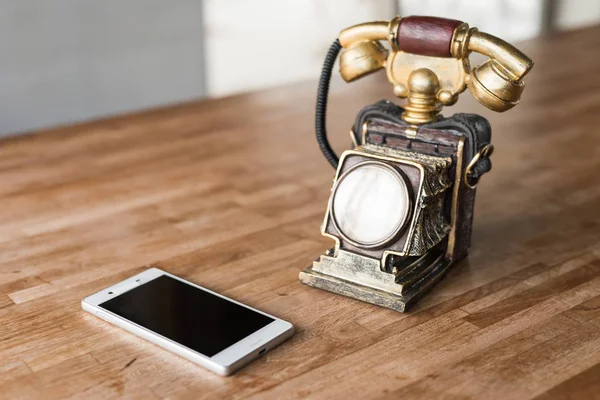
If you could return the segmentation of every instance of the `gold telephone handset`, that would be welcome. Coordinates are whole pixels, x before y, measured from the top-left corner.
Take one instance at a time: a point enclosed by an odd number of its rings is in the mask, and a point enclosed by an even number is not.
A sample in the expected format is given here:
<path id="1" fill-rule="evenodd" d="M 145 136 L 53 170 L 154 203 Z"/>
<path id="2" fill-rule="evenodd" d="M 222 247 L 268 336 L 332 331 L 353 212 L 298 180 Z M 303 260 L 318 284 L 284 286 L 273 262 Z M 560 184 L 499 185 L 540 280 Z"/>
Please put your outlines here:
<path id="1" fill-rule="evenodd" d="M 389 21 L 378 21 L 359 24 L 343 30 L 332 46 L 325 61 L 317 101 L 316 125 L 317 139 L 325 156 L 333 166 L 337 165 L 337 158 L 326 141 L 325 124 L 325 112 L 331 71 L 338 53 L 342 51 L 340 58 L 340 73 L 345 82 L 351 82 L 385 67 L 387 76 L 397 97 L 408 99 L 402 118 L 410 124 L 418 125 L 439 119 L 442 106 L 454 104 L 462 92 L 468 87 L 471 94 L 484 106 L 494 111 L 503 112 L 517 105 L 524 88 L 523 77 L 533 68 L 533 63 L 526 55 L 510 44 L 492 35 L 479 31 L 460 21 L 433 17 L 411 16 L 406 18 L 397 17 Z M 471 70 L 469 63 L 469 55 L 472 51 L 491 58 Z M 380 42 L 385 40 L 389 43 L 391 50 L 387 50 Z"/>
<path id="2" fill-rule="evenodd" d="M 458 94 L 464 90 L 466 84 L 473 95 L 480 103 L 494 111 L 506 111 L 518 103 L 524 86 L 523 78 L 534 64 L 528 57 L 513 46 L 494 36 L 481 32 L 459 21 L 428 17 L 409 17 L 402 19 L 398 17 L 391 21 L 379 21 L 356 25 L 342 31 L 339 36 L 339 41 L 344 50 L 340 58 L 340 71 L 343 78 L 349 82 L 382 68 L 387 67 L 388 78 L 393 85 L 395 94 L 400 98 L 408 97 L 411 88 L 404 83 L 407 78 L 400 76 L 409 69 L 429 67 L 437 76 L 439 89 L 436 94 L 440 103 L 444 105 L 454 104 Z M 468 58 L 470 52 L 476 52 L 491 58 L 487 61 L 471 70 L 469 69 Z M 378 41 L 387 39 L 392 49 L 389 53 Z M 434 60 L 425 60 L 433 55 Z M 433 77 L 427 74 L 429 79 Z"/>

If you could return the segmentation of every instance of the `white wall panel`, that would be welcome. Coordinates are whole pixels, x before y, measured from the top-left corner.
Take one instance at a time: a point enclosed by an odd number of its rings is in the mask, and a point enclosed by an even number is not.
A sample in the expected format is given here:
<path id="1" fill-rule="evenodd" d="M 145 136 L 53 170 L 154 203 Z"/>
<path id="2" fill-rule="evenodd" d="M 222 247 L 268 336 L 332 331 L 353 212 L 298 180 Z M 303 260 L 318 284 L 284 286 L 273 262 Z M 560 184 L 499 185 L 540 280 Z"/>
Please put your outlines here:
<path id="1" fill-rule="evenodd" d="M 263 88 L 298 80 L 317 79 L 325 54 L 341 29 L 357 23 L 379 19 L 388 19 L 395 14 L 395 2 L 391 0 L 368 1 L 364 0 L 218 0 L 205 0 L 206 32 L 207 87 L 210 95 L 223 95 L 237 92 Z"/>
<path id="2" fill-rule="evenodd" d="M 600 23 L 600 0 L 559 0 L 557 10 L 556 12 L 557 26 L 561 28 L 576 28 L 584 26 L 594 25 Z"/>
<path id="3" fill-rule="evenodd" d="M 401 14 L 406 15 L 431 15 L 462 20 L 479 29 L 498 36 L 509 41 L 522 40 L 536 36 L 541 31 L 541 23 L 543 0 L 401 0 Z"/>

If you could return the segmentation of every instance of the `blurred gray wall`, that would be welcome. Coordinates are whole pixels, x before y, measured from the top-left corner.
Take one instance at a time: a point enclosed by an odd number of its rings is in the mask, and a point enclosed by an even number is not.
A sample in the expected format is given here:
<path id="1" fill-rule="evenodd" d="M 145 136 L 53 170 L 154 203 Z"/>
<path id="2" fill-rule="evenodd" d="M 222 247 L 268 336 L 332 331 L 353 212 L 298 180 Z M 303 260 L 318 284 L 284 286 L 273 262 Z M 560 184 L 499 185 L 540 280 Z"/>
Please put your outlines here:
<path id="1" fill-rule="evenodd" d="M 202 0 L 0 0 L 0 136 L 43 127 L 80 121 L 204 96 Z"/>

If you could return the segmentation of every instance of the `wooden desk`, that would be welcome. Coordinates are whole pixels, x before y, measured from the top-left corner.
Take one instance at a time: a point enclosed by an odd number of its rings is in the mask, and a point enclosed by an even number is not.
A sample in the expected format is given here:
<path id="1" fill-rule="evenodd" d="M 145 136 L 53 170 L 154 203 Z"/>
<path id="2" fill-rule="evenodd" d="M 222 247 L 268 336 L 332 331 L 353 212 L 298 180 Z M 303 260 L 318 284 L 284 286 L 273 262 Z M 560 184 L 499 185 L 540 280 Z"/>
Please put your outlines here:
<path id="1" fill-rule="evenodd" d="M 600 394 L 600 74 L 600 27 L 530 41 L 521 46 L 536 62 L 521 105 L 503 116 L 489 112 L 465 94 L 454 111 L 478 112 L 489 118 L 494 128 L 494 170 L 482 180 L 478 193 L 472 253 L 408 314 L 402 314 L 301 285 L 297 274 L 332 243 L 318 234 L 334 173 L 318 150 L 313 133 L 314 82 L 218 100 L 205 101 L 5 140 L 0 145 L 0 397 L 9 398 L 157 398 L 420 398 L 445 396 L 452 399 L 591 398 Z M 232 377 L 224 379 L 81 311 L 81 298 L 151 266 L 156 266 L 294 322 L 298 331 L 294 338 Z M 349 145 L 348 130 L 359 108 L 392 94 L 381 73 L 352 85 L 336 84 L 330 107 L 330 133 L 338 151 Z"/>

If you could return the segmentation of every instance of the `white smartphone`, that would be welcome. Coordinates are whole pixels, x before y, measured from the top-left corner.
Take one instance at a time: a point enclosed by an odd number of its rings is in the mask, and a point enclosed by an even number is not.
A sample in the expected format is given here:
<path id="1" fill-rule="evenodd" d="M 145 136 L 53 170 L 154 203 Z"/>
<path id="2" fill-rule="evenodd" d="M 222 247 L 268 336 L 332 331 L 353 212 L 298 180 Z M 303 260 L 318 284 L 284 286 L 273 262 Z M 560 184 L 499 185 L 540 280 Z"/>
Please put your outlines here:
<path id="1" fill-rule="evenodd" d="M 225 376 L 230 374 L 284 341 L 293 335 L 294 329 L 290 323 L 247 306 L 158 269 L 152 268 L 86 298 L 82 302 L 83 309 L 105 320 L 208 369 Z"/>

